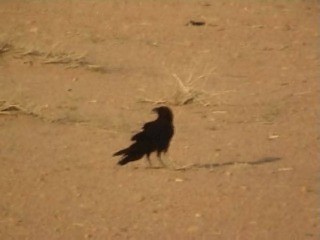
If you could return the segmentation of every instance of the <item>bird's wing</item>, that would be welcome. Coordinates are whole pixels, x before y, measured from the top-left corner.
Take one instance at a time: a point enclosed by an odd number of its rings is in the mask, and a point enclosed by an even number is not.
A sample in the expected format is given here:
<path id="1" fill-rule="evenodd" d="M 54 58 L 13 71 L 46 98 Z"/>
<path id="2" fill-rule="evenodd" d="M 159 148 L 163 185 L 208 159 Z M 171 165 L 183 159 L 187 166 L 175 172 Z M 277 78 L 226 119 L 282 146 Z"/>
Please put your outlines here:
<path id="1" fill-rule="evenodd" d="M 138 133 L 133 136 L 132 136 L 131 140 L 134 141 L 144 141 L 150 138 L 154 135 L 154 122 L 147 122 L 149 123 L 145 123 L 143 127 L 143 131 L 142 131 Z"/>

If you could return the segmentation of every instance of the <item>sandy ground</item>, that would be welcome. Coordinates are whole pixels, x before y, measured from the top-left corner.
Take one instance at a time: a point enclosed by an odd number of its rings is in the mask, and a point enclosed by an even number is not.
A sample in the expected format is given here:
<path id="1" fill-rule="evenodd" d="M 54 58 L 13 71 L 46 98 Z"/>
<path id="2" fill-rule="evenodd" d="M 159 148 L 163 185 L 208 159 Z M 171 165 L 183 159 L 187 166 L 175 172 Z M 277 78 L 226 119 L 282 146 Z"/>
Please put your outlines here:
<path id="1" fill-rule="evenodd" d="M 319 239 L 319 76 L 319 3 L 315 1 L 150 1 L 9 1 L 2 0 L 0 6 L 0 239 L 179 239 L 290 240 Z M 112 153 L 130 144 L 130 136 L 140 128 L 144 122 L 154 119 L 151 109 L 158 104 L 169 105 L 175 113 L 175 133 L 166 161 L 171 159 L 177 167 L 188 166 L 185 170 L 147 168 L 145 159 L 119 168 Z M 203 22 L 201 26 L 193 25 L 190 21 Z"/>

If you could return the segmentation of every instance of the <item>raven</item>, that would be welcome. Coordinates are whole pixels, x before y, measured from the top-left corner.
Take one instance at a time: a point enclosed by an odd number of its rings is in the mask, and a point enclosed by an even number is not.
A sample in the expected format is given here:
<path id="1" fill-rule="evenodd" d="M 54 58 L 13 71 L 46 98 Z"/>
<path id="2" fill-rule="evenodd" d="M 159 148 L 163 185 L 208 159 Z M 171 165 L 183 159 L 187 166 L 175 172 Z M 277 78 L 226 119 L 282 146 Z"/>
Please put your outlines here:
<path id="1" fill-rule="evenodd" d="M 159 160 L 162 165 L 165 166 L 161 158 L 161 154 L 162 152 L 166 153 L 170 145 L 170 141 L 174 134 L 173 118 L 173 114 L 169 107 L 162 106 L 153 109 L 152 111 L 158 114 L 157 119 L 153 121 L 145 123 L 141 131 L 134 135 L 131 139 L 134 143 L 127 148 L 121 150 L 113 154 L 113 156 L 123 156 L 118 163 L 118 165 L 124 165 L 130 162 L 139 160 L 145 155 L 150 166 L 151 166 L 150 155 L 152 152 L 156 152 Z"/>

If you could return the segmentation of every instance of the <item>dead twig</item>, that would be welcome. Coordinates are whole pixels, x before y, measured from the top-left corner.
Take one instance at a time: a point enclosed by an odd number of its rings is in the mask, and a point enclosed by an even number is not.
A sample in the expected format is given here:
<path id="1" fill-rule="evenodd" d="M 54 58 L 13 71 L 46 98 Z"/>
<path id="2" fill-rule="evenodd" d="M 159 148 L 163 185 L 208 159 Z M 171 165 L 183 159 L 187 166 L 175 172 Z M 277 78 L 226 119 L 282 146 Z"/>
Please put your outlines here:
<path id="1" fill-rule="evenodd" d="M 168 101 L 164 100 L 157 100 L 145 99 L 141 99 L 139 100 L 138 101 L 138 102 L 145 103 L 151 103 L 155 105 L 168 103 Z"/>

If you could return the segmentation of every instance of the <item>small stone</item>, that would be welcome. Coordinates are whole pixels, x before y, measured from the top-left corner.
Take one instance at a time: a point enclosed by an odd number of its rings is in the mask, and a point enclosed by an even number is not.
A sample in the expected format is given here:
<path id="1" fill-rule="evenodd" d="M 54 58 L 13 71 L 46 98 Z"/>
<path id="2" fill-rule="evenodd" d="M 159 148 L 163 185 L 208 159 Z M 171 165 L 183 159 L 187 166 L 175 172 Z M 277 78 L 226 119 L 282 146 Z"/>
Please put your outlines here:
<path id="1" fill-rule="evenodd" d="M 270 140 L 274 140 L 280 137 L 278 136 L 280 135 L 271 134 L 268 136 L 269 141 Z"/>
<path id="2" fill-rule="evenodd" d="M 176 182 L 184 182 L 184 180 L 180 178 L 176 178 L 175 181 Z"/>

